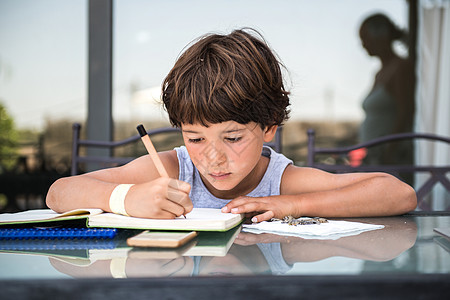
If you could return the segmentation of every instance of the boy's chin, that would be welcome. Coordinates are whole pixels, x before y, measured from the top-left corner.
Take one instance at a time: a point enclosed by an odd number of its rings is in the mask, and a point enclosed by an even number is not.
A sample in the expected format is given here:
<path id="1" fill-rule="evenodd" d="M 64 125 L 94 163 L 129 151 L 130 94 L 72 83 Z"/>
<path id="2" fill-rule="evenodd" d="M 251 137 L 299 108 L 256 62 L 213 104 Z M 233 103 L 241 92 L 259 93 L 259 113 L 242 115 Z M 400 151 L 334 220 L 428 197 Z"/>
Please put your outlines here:
<path id="1" fill-rule="evenodd" d="M 208 181 L 211 186 L 215 189 L 219 191 L 225 192 L 231 190 L 235 188 L 237 184 L 229 180 L 216 180 L 213 178 L 208 178 Z"/>
<path id="2" fill-rule="evenodd" d="M 225 183 L 221 182 L 221 183 L 214 182 L 210 182 L 210 183 L 215 189 L 219 191 L 223 191 L 223 192 L 231 190 L 237 186 L 229 183 Z"/>

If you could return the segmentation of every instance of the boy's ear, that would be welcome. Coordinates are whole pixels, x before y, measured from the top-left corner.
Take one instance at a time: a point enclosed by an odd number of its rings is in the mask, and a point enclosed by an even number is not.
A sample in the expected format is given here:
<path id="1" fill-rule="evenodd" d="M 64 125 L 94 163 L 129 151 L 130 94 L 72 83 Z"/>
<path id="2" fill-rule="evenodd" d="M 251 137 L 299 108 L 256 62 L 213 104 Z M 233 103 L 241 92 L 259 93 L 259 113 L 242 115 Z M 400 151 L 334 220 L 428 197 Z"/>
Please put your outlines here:
<path id="1" fill-rule="evenodd" d="M 264 132 L 264 142 L 270 142 L 274 137 L 276 133 L 278 126 L 279 125 L 271 125 L 273 126 L 269 126 L 265 127 Z"/>

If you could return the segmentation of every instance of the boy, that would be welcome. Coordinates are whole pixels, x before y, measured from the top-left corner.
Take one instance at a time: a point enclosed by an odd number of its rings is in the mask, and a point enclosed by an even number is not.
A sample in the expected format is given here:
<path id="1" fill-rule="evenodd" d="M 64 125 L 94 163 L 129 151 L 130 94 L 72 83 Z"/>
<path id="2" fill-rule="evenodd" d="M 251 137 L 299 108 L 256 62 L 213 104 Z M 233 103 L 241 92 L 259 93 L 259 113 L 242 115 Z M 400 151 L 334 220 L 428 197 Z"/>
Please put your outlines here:
<path id="1" fill-rule="evenodd" d="M 223 212 L 244 213 L 252 217 L 253 223 L 291 215 L 296 217 L 305 216 L 340 217 L 397 215 L 413 210 L 416 206 L 415 192 L 411 187 L 388 174 L 376 173 L 332 174 L 315 169 L 294 166 L 290 160 L 268 148 L 263 147 L 263 143 L 272 140 L 279 125 L 288 118 L 289 94 L 284 88 L 280 64 L 261 36 L 250 30 L 237 30 L 228 35 L 208 35 L 201 38 L 181 55 L 163 83 L 163 102 L 172 124 L 181 128 L 185 146 L 159 154 L 170 178 L 160 178 L 153 162 L 149 155 L 141 157 L 124 166 L 97 171 L 90 173 L 58 180 L 51 186 L 46 199 L 48 206 L 58 212 L 79 208 L 97 208 L 138 217 L 157 218 L 172 218 L 190 212 L 194 206 L 221 208 Z"/>

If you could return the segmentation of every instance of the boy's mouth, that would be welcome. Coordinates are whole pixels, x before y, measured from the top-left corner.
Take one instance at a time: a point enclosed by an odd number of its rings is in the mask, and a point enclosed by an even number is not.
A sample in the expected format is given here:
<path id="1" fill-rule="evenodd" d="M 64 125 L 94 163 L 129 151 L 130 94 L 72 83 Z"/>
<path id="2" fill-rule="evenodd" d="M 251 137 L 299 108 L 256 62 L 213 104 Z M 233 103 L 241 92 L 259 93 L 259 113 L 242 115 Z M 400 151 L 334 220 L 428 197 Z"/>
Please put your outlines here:
<path id="1" fill-rule="evenodd" d="M 209 173 L 210 176 L 216 180 L 220 180 L 225 179 L 231 175 L 231 173 Z"/>

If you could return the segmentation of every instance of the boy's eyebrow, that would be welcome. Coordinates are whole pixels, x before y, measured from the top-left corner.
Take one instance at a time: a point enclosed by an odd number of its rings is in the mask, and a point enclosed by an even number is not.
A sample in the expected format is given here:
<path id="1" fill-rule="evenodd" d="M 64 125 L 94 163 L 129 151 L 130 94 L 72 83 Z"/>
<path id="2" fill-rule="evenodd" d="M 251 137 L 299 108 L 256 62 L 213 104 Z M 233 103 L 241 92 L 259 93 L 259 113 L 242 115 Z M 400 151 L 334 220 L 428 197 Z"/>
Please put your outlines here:
<path id="1" fill-rule="evenodd" d="M 226 133 L 238 132 L 246 130 L 246 128 L 241 128 L 239 129 L 233 129 L 225 131 L 223 132 Z"/>
<path id="2" fill-rule="evenodd" d="M 199 132 L 192 130 L 188 130 L 182 129 L 182 132 L 187 133 L 199 133 Z"/>
<path id="3" fill-rule="evenodd" d="M 242 128 L 238 129 L 233 129 L 224 131 L 224 133 L 229 133 L 238 132 L 246 130 L 246 128 Z M 200 132 L 193 130 L 188 130 L 182 129 L 182 132 L 187 133 L 191 133 L 196 134 L 200 133 Z"/>

